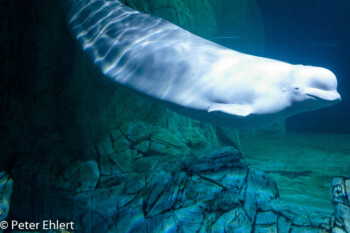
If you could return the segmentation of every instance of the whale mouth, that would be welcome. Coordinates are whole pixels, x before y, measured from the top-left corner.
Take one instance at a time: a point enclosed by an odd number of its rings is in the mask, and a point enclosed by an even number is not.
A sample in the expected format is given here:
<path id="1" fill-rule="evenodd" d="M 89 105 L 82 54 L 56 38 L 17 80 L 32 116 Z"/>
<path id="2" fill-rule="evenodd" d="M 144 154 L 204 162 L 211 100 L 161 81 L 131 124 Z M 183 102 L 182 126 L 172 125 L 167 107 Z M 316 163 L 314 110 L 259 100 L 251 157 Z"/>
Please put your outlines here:
<path id="1" fill-rule="evenodd" d="M 325 102 L 339 102 L 341 101 L 341 97 L 339 93 L 336 91 L 327 91 L 311 88 L 306 91 L 306 95 L 310 97 L 315 100 Z"/>

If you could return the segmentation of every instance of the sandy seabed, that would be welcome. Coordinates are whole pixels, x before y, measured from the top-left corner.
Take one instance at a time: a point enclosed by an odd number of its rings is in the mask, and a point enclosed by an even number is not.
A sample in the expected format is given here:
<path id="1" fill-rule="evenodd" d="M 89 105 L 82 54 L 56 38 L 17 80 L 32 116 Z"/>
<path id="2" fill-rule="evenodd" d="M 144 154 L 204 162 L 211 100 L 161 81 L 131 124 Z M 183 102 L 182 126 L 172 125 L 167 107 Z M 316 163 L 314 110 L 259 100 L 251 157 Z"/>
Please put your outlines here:
<path id="1" fill-rule="evenodd" d="M 333 207 L 330 200 L 330 186 L 332 181 L 335 176 L 346 175 L 350 176 L 350 135 L 340 134 L 324 134 L 294 133 L 288 132 L 285 137 L 241 137 L 241 142 L 242 150 L 250 167 L 264 171 L 277 182 L 280 195 L 282 199 L 300 204 L 308 208 L 311 208 L 327 214 L 333 212 Z"/>

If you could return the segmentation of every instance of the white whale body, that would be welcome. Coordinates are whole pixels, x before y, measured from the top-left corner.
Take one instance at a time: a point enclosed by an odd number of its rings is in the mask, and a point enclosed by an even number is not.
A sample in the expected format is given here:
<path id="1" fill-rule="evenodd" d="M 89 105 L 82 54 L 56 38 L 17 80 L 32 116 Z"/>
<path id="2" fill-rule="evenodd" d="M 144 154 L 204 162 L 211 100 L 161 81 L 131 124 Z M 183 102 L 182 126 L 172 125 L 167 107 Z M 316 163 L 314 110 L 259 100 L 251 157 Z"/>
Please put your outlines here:
<path id="1" fill-rule="evenodd" d="M 104 74 L 115 82 L 161 102 L 174 111 L 199 120 L 221 126 L 227 126 L 238 128 L 261 127 L 284 119 L 295 114 L 332 105 L 340 101 L 340 96 L 337 90 L 337 81 L 335 75 L 330 71 L 324 68 L 290 64 L 275 60 L 245 54 L 229 49 L 197 36 L 181 28 L 162 19 L 130 9 L 118 1 L 114 0 L 61 0 L 67 12 L 70 29 L 85 51 L 96 65 Z"/>

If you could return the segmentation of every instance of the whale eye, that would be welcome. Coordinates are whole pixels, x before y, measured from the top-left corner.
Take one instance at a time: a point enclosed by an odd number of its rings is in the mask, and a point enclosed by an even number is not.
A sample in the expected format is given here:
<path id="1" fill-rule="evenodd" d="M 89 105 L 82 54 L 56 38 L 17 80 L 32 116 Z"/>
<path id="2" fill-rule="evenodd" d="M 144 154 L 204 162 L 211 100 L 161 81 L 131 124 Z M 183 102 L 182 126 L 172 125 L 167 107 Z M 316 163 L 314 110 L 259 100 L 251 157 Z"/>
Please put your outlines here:
<path id="1" fill-rule="evenodd" d="M 294 87 L 295 92 L 296 91 L 299 91 L 301 89 L 298 87 Z"/>

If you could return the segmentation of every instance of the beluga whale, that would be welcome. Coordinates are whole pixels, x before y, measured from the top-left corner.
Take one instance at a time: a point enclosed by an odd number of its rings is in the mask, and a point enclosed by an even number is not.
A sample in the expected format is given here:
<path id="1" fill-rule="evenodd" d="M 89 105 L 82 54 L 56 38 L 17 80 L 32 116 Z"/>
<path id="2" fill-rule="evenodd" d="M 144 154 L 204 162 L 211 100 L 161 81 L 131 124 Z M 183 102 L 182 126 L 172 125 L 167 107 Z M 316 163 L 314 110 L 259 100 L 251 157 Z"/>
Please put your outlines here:
<path id="1" fill-rule="evenodd" d="M 171 23 L 159 18 L 133 10 L 117 0 L 61 0 L 67 13 L 68 23 L 73 35 L 93 62 L 104 75 L 120 85 L 124 86 L 161 103 L 173 111 L 192 118 L 219 126 L 227 126 L 238 129 L 243 128 L 259 128 L 282 120 L 296 114 L 329 106 L 339 102 L 341 98 L 337 90 L 337 79 L 331 71 L 325 68 L 292 64 L 272 59 L 245 54 L 222 46 L 193 34 Z"/>

